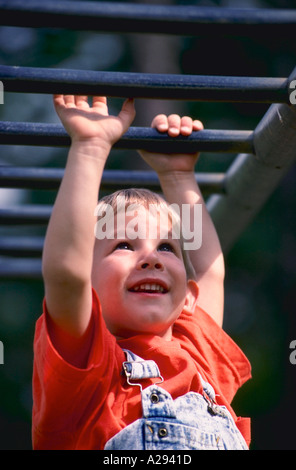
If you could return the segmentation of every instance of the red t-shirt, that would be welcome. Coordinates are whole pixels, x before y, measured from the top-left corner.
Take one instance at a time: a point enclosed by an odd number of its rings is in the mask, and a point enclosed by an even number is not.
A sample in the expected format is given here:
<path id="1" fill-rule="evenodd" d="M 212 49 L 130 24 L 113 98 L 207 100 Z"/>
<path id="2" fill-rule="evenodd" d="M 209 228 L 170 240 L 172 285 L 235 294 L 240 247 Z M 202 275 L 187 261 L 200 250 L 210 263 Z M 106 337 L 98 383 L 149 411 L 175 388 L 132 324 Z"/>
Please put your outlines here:
<path id="1" fill-rule="evenodd" d="M 93 291 L 93 332 L 91 348 L 86 368 L 80 369 L 66 362 L 54 348 L 48 332 L 46 306 L 44 301 L 44 314 L 37 320 L 34 343 L 33 404 L 33 449 L 103 449 L 106 442 L 124 427 L 142 416 L 140 388 L 127 385 L 126 379 L 122 374 L 122 364 L 126 359 L 122 348 L 128 349 L 144 359 L 152 359 L 157 363 L 164 380 L 161 386 L 175 398 L 191 391 L 200 393 L 202 389 L 198 372 L 215 388 L 218 404 L 227 406 L 247 443 L 250 443 L 250 418 L 237 418 L 230 404 L 238 388 L 251 377 L 249 362 L 237 345 L 215 322 L 208 314 L 198 307 L 194 315 L 181 314 L 175 324 L 172 341 L 166 341 L 161 338 L 150 335 L 141 335 L 118 341 L 107 329 L 101 314 L 99 300 Z M 152 383 L 147 380 L 147 385 Z"/>

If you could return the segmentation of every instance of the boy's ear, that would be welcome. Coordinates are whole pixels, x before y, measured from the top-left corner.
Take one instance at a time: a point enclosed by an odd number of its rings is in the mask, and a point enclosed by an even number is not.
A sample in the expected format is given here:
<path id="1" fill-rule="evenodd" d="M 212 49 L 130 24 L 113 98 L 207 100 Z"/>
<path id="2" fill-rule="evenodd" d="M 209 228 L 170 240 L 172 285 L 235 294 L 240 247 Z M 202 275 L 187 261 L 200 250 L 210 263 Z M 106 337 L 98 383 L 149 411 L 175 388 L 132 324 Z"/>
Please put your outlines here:
<path id="1" fill-rule="evenodd" d="M 196 281 L 190 279 L 187 283 L 187 292 L 185 300 L 184 308 L 183 310 L 188 313 L 193 314 L 195 310 L 199 293 L 199 289 L 198 285 Z"/>

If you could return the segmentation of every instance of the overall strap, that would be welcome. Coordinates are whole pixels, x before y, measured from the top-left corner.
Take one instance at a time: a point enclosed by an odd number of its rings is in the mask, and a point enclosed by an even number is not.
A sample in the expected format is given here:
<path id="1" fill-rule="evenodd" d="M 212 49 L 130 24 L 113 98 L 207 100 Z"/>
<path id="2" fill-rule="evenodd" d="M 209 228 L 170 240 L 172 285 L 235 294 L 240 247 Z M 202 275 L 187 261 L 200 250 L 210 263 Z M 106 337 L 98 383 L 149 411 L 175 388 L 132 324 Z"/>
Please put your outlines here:
<path id="1" fill-rule="evenodd" d="M 127 360 L 123 364 L 123 370 L 127 378 L 127 382 L 131 385 L 135 385 L 139 386 L 142 391 L 142 387 L 140 383 L 132 382 L 133 380 L 137 380 L 153 378 L 160 378 L 160 382 L 156 383 L 162 383 L 164 379 L 161 375 L 158 367 L 155 361 L 151 360 L 145 360 L 135 354 L 127 349 L 123 349 L 126 355 Z M 214 403 L 216 394 L 212 386 L 207 382 L 203 379 L 200 373 L 198 373 L 200 378 L 203 389 L 204 395 L 208 398 L 211 403 Z"/>
<path id="2" fill-rule="evenodd" d="M 216 395 L 213 387 L 207 382 L 203 379 L 200 373 L 198 373 L 200 378 L 203 389 L 204 394 L 213 402 L 215 402 L 215 397 Z"/>
<path id="3" fill-rule="evenodd" d="M 155 361 L 151 360 L 145 360 L 128 350 L 123 349 L 127 357 L 127 361 L 123 362 L 123 370 L 127 378 L 127 382 L 131 385 L 136 385 L 142 389 L 141 383 L 133 382 L 131 381 L 136 380 L 155 378 L 160 378 L 160 382 L 156 383 L 163 383 L 163 378 L 160 373 L 159 369 Z"/>

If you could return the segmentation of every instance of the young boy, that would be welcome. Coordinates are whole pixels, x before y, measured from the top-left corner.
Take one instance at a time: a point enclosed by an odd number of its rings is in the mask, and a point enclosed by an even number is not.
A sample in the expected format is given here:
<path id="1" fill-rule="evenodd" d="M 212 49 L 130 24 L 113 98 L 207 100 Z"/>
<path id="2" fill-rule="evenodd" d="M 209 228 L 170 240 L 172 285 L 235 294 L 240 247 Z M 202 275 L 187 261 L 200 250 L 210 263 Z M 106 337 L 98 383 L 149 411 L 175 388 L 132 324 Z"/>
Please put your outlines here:
<path id="1" fill-rule="evenodd" d="M 33 447 L 37 449 L 247 449 L 249 420 L 236 417 L 230 405 L 235 392 L 250 376 L 250 366 L 244 355 L 222 329 L 224 263 L 218 238 L 194 177 L 194 168 L 198 155 L 157 154 L 141 151 L 141 156 L 157 172 L 166 201 L 146 190 L 128 190 L 109 197 L 97 206 L 98 193 L 104 166 L 112 146 L 127 131 L 135 116 L 133 100 L 126 100 L 118 116 L 109 116 L 106 98 L 94 97 L 91 106 L 85 96 L 54 96 L 55 109 L 72 140 L 63 178 L 47 230 L 43 256 L 43 275 L 45 287 L 44 312 L 36 324 L 33 387 Z M 173 236 L 174 214 L 170 211 L 166 234 L 162 230 L 165 208 L 173 204 L 191 209 L 186 216 L 193 228 L 196 204 L 202 204 L 202 244 L 197 250 L 184 250 L 182 237 Z M 171 136 L 190 135 L 192 131 L 202 129 L 202 123 L 187 117 L 158 115 L 151 124 L 160 132 L 166 132 Z M 111 236 L 98 236 L 97 214 L 103 218 L 108 209 L 112 216 Z M 135 220 L 129 208 L 134 205 L 143 218 L 137 220 L 137 231 L 133 231 Z"/>

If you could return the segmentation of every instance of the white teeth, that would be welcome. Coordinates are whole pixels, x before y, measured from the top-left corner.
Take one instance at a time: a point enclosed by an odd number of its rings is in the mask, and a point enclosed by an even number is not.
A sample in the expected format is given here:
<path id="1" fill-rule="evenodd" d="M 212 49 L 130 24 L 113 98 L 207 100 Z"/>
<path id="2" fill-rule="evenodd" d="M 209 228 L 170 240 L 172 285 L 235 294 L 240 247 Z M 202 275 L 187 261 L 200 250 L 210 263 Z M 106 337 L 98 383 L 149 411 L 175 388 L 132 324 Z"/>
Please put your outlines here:
<path id="1" fill-rule="evenodd" d="M 134 291 L 153 291 L 164 292 L 164 288 L 158 284 L 154 284 L 144 283 L 146 284 L 142 284 L 133 288 Z"/>

